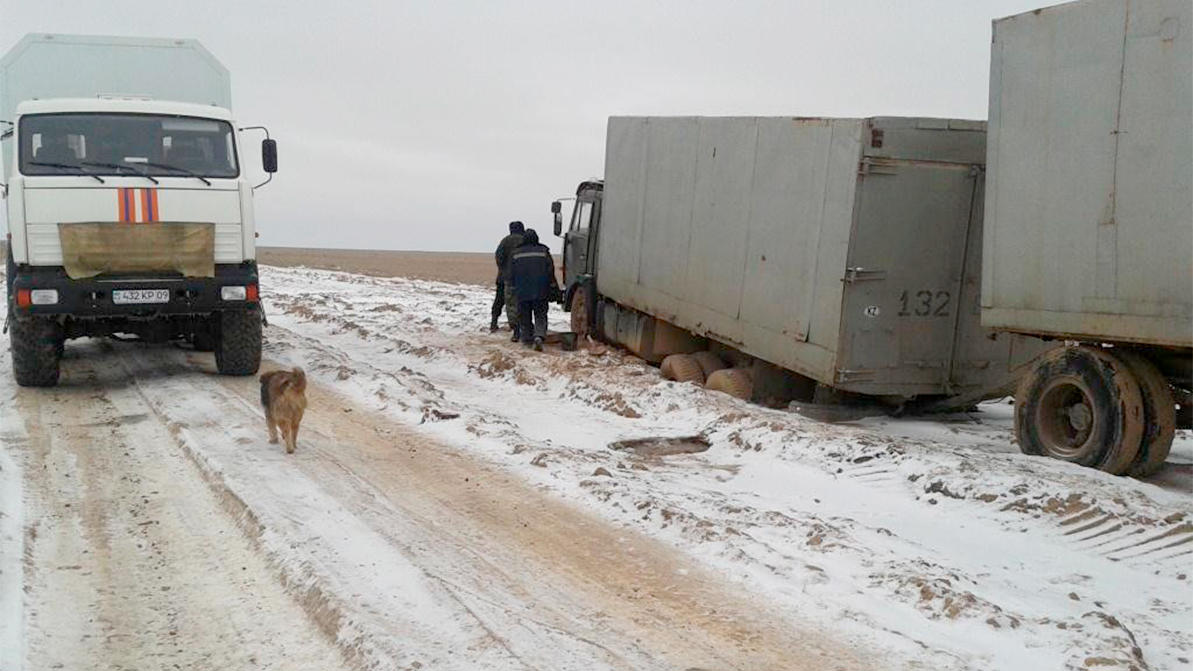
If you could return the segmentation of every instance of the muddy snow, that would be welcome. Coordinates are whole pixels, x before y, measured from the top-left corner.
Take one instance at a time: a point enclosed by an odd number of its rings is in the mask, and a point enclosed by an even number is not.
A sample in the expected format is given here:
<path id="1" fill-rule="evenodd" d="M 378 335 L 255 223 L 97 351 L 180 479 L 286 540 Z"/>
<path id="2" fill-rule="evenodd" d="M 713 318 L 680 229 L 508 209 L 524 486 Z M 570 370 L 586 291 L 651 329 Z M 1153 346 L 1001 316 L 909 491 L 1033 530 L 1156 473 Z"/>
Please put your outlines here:
<path id="1" fill-rule="evenodd" d="M 295 456 L 267 443 L 253 379 L 216 377 L 211 357 L 182 348 L 86 340 L 69 343 L 59 389 L 17 389 L 6 372 L 0 379 L 0 669 L 63 668 L 516 669 L 1176 669 L 1188 667 L 1193 638 L 1193 439 L 1182 431 L 1166 469 L 1147 482 L 1121 478 L 1017 453 L 1008 400 L 983 404 L 978 412 L 930 418 L 863 418 L 827 424 L 660 379 L 657 370 L 612 348 L 530 352 L 486 330 L 490 294 L 483 287 L 302 269 L 262 268 L 267 311 L 266 368 L 302 365 L 313 382 Z"/>

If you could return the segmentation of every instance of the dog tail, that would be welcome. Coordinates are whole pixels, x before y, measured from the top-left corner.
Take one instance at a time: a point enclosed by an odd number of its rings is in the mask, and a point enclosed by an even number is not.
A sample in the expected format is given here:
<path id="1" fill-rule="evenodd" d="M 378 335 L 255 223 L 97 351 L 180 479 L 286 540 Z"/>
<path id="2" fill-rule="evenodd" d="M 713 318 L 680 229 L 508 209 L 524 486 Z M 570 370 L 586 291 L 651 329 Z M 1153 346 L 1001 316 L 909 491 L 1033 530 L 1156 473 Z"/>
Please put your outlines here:
<path id="1" fill-rule="evenodd" d="M 307 382 L 304 370 L 300 367 L 295 366 L 292 370 L 292 374 L 291 379 L 293 388 L 300 393 L 305 393 Z"/>
<path id="2" fill-rule="evenodd" d="M 260 384 L 260 397 L 261 403 L 264 408 L 268 409 L 270 405 L 270 401 L 269 380 L 275 371 L 271 371 L 262 374 L 259 376 Z"/>

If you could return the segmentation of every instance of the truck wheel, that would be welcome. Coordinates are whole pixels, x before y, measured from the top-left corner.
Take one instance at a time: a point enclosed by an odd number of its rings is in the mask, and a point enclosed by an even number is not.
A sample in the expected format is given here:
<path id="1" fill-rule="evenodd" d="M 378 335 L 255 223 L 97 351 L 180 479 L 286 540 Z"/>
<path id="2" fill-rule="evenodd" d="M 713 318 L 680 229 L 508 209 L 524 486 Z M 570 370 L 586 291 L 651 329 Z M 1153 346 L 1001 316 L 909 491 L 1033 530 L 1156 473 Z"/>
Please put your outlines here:
<path id="1" fill-rule="evenodd" d="M 700 367 L 706 380 L 713 372 L 729 367 L 717 354 L 707 350 L 696 352 L 691 355 L 696 361 Z"/>
<path id="2" fill-rule="evenodd" d="M 589 334 L 591 327 L 589 299 L 587 285 L 580 285 L 573 293 L 570 300 L 570 327 L 572 332 L 576 333 L 579 339 Z"/>
<path id="3" fill-rule="evenodd" d="M 703 384 L 705 379 L 699 363 L 689 354 L 673 354 L 665 357 L 660 366 L 661 374 L 664 379 L 680 382 L 689 382 L 697 384 Z"/>
<path id="4" fill-rule="evenodd" d="M 1101 349 L 1081 346 L 1061 348 L 1046 355 L 1024 379 L 1016 396 L 1015 428 L 1021 451 L 1027 454 L 1046 456 L 1117 474 L 1127 471 L 1138 451 L 1144 432 L 1144 405 L 1139 383 L 1126 364 Z"/>
<path id="5" fill-rule="evenodd" d="M 1139 383 L 1144 403 L 1145 428 L 1137 457 L 1128 470 L 1128 474 L 1135 477 L 1146 477 L 1159 471 L 1169 455 L 1174 437 L 1176 420 L 1175 402 L 1169 383 L 1152 363 L 1140 355 L 1130 351 L 1121 351 L 1116 354 L 1128 367 Z"/>
<path id="6" fill-rule="evenodd" d="M 20 320 L 10 316 L 9 329 L 13 372 L 18 385 L 28 387 L 51 387 L 57 384 L 59 377 L 59 367 L 64 337 L 61 326 L 56 322 L 48 319 L 38 318 Z"/>
<path id="7" fill-rule="evenodd" d="M 742 400 L 750 400 L 753 392 L 753 383 L 749 370 L 741 368 L 725 368 L 714 372 L 709 376 L 705 386 L 712 391 L 720 391 Z"/>
<path id="8" fill-rule="evenodd" d="M 261 357 L 262 339 L 262 328 L 260 314 L 257 310 L 227 311 L 218 316 L 218 336 L 215 345 L 215 359 L 219 373 L 225 375 L 253 375 L 258 371 Z"/>

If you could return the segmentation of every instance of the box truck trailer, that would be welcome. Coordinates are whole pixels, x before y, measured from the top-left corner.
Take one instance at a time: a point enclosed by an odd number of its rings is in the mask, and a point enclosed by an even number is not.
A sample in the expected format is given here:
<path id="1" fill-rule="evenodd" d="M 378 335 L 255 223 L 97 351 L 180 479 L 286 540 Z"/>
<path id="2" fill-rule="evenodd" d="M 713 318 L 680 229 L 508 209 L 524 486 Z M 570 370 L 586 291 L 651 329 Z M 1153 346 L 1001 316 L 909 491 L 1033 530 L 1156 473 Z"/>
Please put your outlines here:
<path id="1" fill-rule="evenodd" d="M 7 324 L 16 382 L 27 387 L 56 385 L 65 340 L 78 337 L 126 334 L 148 341 L 189 340 L 197 349 L 213 350 L 220 373 L 235 375 L 255 374 L 260 362 L 262 317 L 255 255 L 254 188 L 245 169 L 246 146 L 232 114 L 229 72 L 195 40 L 153 39 L 36 34 L 25 37 L 0 60 L 0 111 L 8 237 L 6 266 Z M 276 145 L 266 132 L 261 147 L 262 168 L 271 178 L 276 169 Z"/>
<path id="2" fill-rule="evenodd" d="M 1145 475 L 1159 469 L 1170 451 L 1176 422 L 1188 426 L 1193 368 L 1193 4 L 1187 0 L 1087 0 L 994 21 L 990 80 L 988 168 L 981 308 L 983 325 L 998 332 L 1034 335 L 1069 343 L 1038 362 L 1017 393 L 1015 431 L 1022 450 L 1116 472 Z"/>
<path id="3" fill-rule="evenodd" d="M 565 309 L 570 310 L 573 331 L 596 335 L 663 366 L 664 375 L 761 401 L 838 400 L 856 395 L 894 405 L 961 408 L 984 398 L 1008 393 L 1020 369 L 1044 349 L 1039 341 L 1010 334 L 993 335 L 978 324 L 986 123 L 954 119 L 900 118 L 837 119 L 803 118 L 616 117 L 609 120 L 604 180 L 580 183 L 567 232 L 562 231 L 561 203 L 555 201 L 556 233 L 564 235 Z"/>

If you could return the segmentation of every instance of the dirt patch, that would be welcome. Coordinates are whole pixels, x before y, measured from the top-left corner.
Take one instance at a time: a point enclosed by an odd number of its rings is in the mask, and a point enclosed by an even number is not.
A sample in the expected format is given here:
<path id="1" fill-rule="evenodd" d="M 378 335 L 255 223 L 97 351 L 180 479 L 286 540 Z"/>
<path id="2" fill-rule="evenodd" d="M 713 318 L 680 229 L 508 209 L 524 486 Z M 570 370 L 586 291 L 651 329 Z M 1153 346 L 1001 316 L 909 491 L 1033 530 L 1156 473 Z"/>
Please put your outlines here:
<path id="1" fill-rule="evenodd" d="M 301 266 L 384 277 L 399 277 L 490 286 L 494 284 L 496 271 L 492 254 L 488 253 L 401 251 L 379 250 L 339 250 L 304 248 L 258 247 L 257 254 L 260 264 L 288 267 Z"/>

